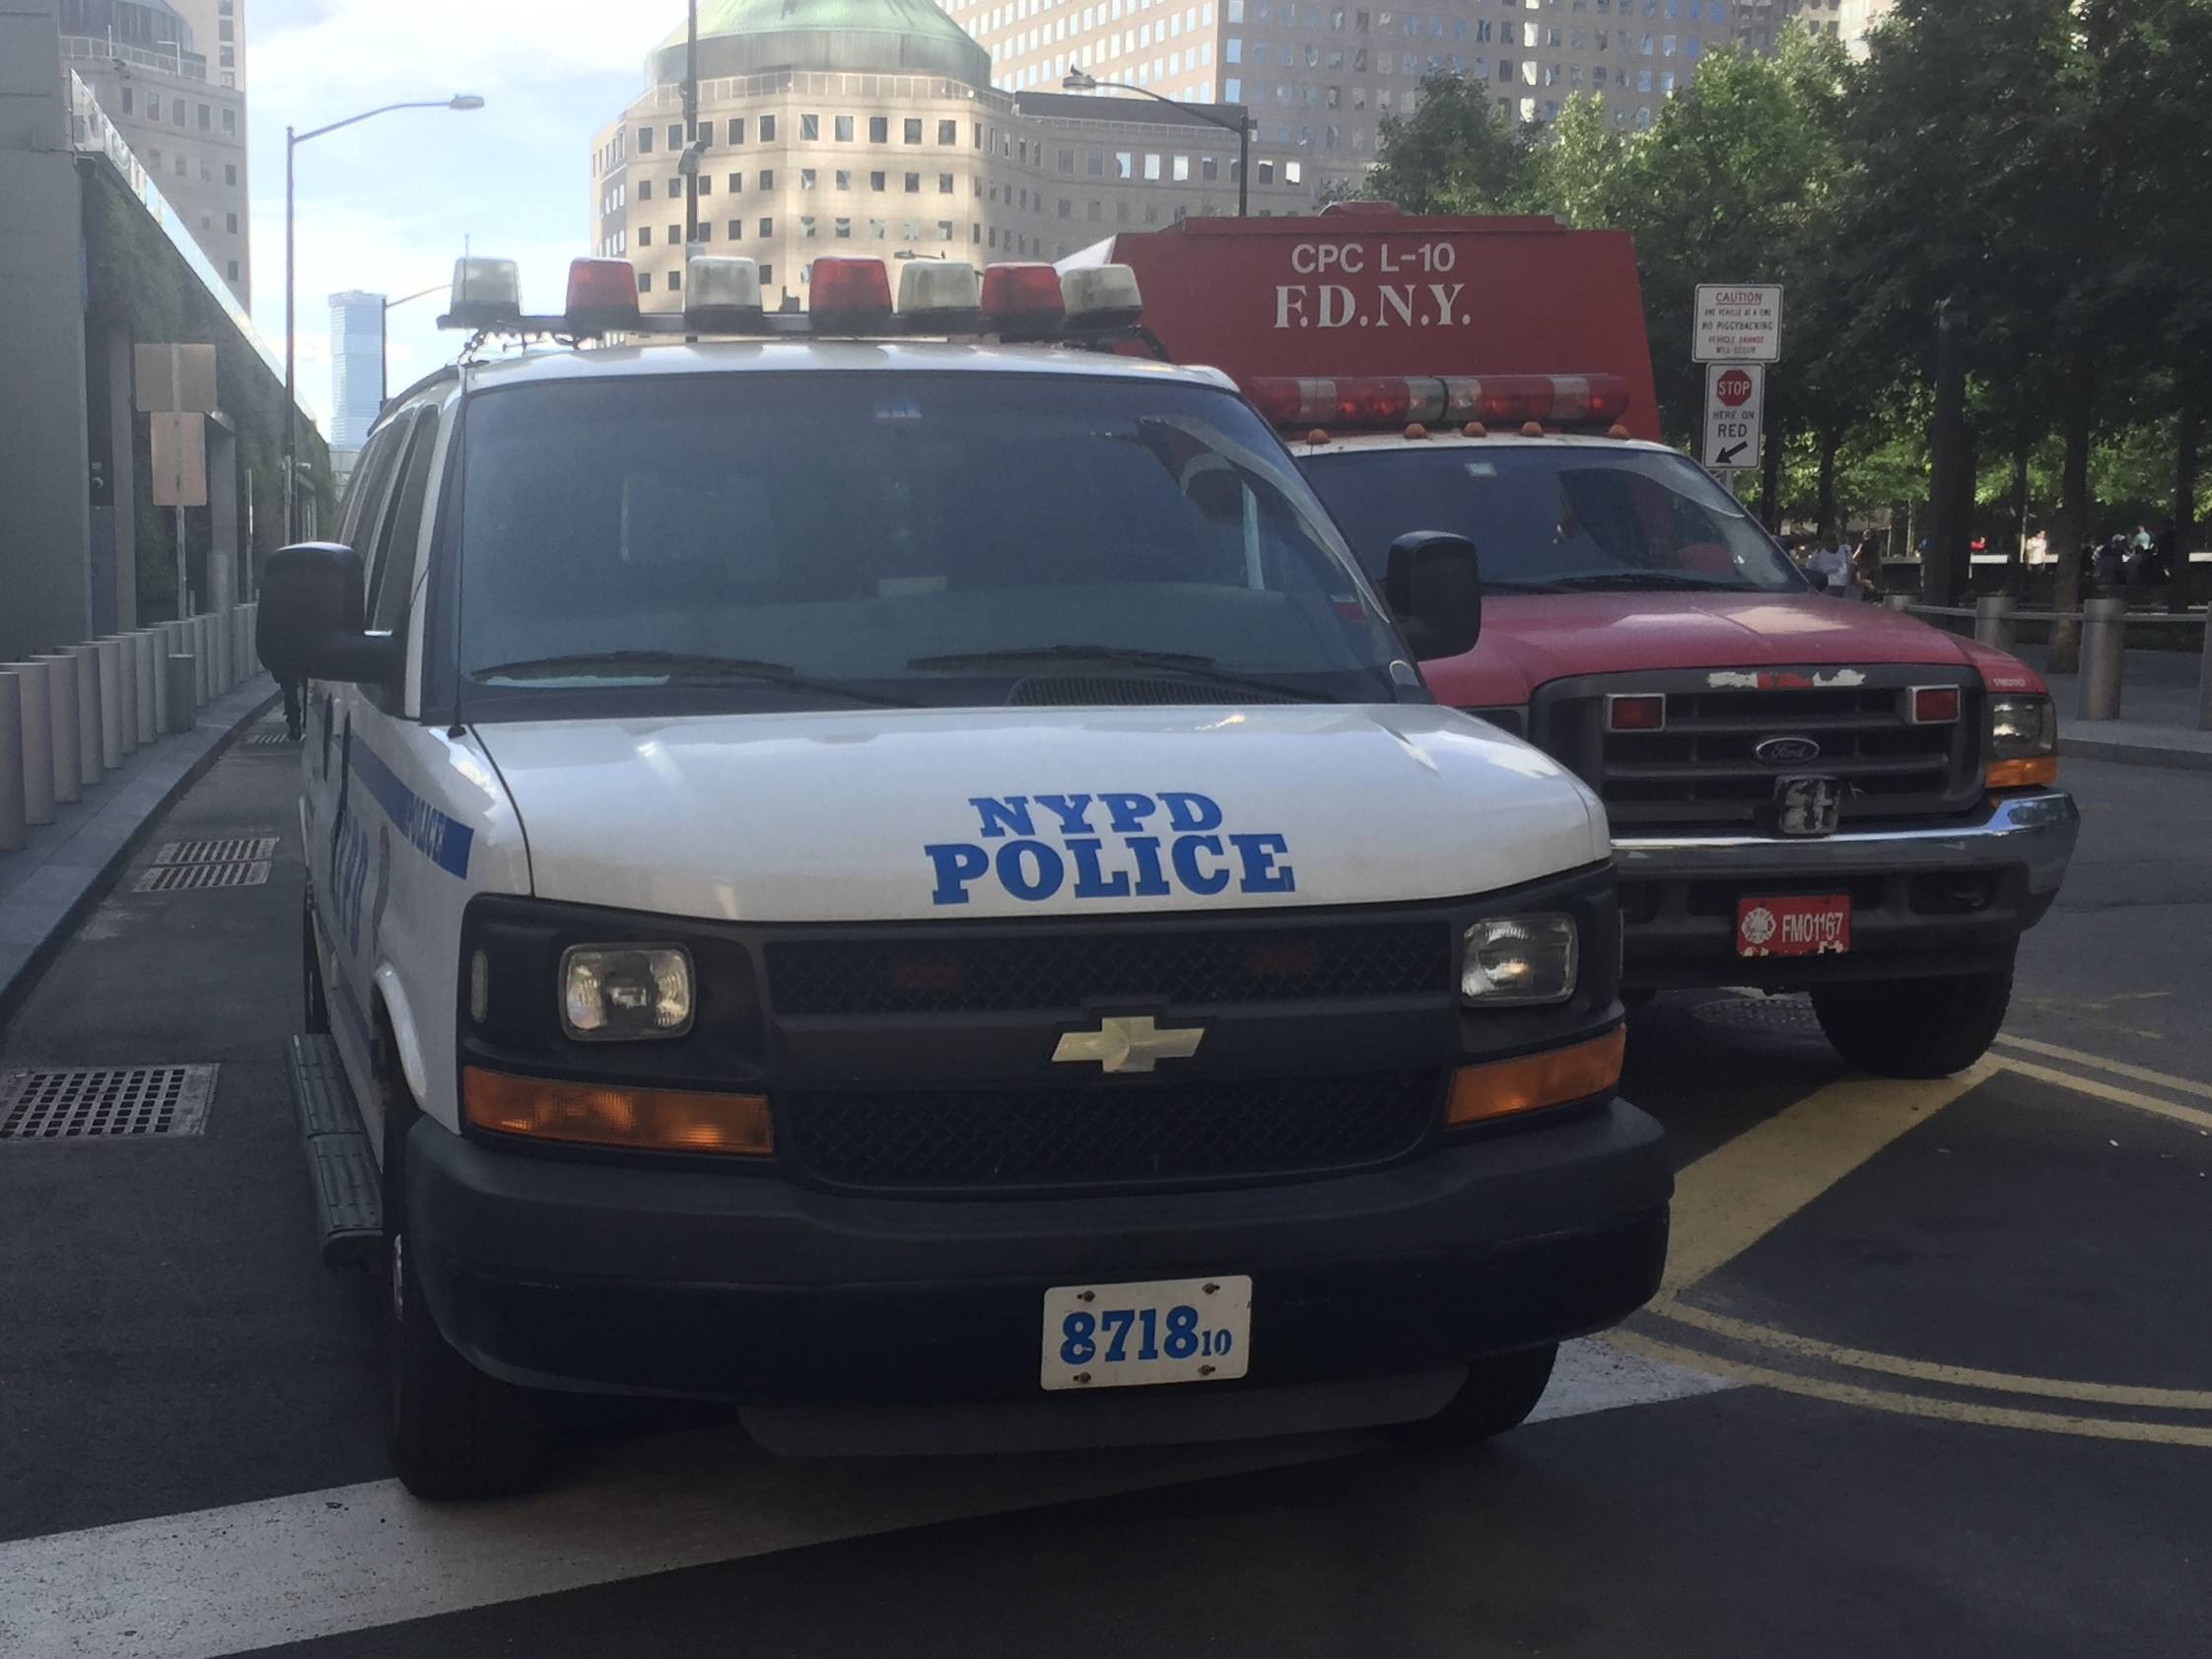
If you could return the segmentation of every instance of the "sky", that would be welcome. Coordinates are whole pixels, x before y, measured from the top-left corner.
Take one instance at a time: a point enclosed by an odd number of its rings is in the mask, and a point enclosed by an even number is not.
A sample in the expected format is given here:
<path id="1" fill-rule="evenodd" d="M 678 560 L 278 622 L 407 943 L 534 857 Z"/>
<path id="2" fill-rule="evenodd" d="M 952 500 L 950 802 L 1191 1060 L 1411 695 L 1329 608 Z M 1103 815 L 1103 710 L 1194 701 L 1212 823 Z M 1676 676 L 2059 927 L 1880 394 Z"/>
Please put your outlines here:
<path id="1" fill-rule="evenodd" d="M 556 312 L 563 303 L 568 260 L 590 251 L 591 136 L 642 90 L 646 52 L 683 20 L 680 0 L 243 0 L 247 54 L 254 320 L 281 352 L 284 326 L 285 129 L 309 130 L 389 103 L 475 94 L 487 100 L 482 111 L 401 110 L 312 141 L 297 150 L 298 352 L 301 401 L 326 428 L 330 398 L 329 295 L 346 290 L 380 292 L 393 299 L 436 285 L 440 292 L 390 311 L 389 378 L 395 391 L 452 358 L 463 337 L 435 329 L 453 260 L 466 251 L 519 260 L 525 310 Z"/>

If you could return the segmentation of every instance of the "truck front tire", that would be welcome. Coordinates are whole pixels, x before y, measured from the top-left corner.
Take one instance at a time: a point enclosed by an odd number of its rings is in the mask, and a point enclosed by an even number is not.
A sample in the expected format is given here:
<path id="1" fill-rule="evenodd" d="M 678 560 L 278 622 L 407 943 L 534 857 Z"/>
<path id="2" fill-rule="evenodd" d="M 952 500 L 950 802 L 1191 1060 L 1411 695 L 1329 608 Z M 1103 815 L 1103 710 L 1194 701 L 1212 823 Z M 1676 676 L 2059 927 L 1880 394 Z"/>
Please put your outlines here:
<path id="1" fill-rule="evenodd" d="M 389 1386 L 389 1452 L 395 1475 L 413 1495 L 426 1499 L 474 1499 L 516 1494 L 535 1486 L 542 1466 L 546 1429 L 544 1402 L 537 1393 L 492 1377 L 472 1365 L 444 1336 L 411 1273 L 404 1208 L 404 1157 L 407 1136 L 422 1115 L 398 1071 L 391 1033 L 380 1028 L 380 1086 L 384 1105 L 384 1207 L 387 1251 L 386 1346 Z"/>
<path id="2" fill-rule="evenodd" d="M 1999 973 L 1930 979 L 1841 983 L 1813 988 L 1810 1000 L 1823 1030 L 1840 1057 L 1855 1070 L 1900 1078 L 1937 1078 L 1960 1072 L 1981 1058 L 2001 1028 L 2009 1003 L 2014 974 L 2009 966 Z"/>
<path id="3" fill-rule="evenodd" d="M 1468 1446 L 1486 1441 L 1521 1424 L 1536 1407 L 1548 1386 L 1557 1352 L 1555 1344 L 1475 1361 L 1461 1387 L 1439 1413 L 1427 1418 L 1390 1426 L 1389 1435 L 1406 1443 L 1444 1448 Z"/>

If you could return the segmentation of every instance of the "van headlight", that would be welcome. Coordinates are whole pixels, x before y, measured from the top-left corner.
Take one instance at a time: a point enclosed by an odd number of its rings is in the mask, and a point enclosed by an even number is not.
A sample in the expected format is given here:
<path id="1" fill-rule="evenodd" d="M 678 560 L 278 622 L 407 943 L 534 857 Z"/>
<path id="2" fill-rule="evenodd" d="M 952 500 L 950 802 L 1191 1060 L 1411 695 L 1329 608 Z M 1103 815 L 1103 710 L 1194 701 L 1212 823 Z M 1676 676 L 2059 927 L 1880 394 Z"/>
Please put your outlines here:
<path id="1" fill-rule="evenodd" d="M 567 1036 L 580 1041 L 624 1041 L 682 1037 L 691 1029 L 695 1009 L 694 979 L 689 951 L 677 944 L 574 945 L 563 953 L 560 971 L 561 1021 Z"/>
<path id="2" fill-rule="evenodd" d="M 1492 1006 L 1555 1002 L 1568 999 L 1576 989 L 1579 951 L 1578 932 L 1573 918 L 1561 913 L 1489 918 L 1472 925 L 1465 933 L 1461 985 L 1462 1000 L 1471 1004 Z"/>
<path id="3" fill-rule="evenodd" d="M 2057 724 L 2051 698 L 2040 695 L 1997 695 L 1987 701 L 1987 764 L 1983 781 L 1988 789 L 2031 787 L 2053 784 L 2056 778 Z"/>

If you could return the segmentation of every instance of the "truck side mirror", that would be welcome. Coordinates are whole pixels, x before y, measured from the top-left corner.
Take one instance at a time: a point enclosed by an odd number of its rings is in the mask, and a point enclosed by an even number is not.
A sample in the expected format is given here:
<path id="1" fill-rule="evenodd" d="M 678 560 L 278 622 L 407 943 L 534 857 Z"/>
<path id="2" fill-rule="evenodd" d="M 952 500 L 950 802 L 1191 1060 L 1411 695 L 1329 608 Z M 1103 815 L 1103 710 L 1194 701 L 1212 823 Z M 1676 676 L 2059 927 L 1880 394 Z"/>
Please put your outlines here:
<path id="1" fill-rule="evenodd" d="M 396 681 L 404 660 L 404 645 L 396 636 L 364 631 L 365 588 L 363 560 L 351 547 L 327 543 L 307 543 L 280 549 L 269 558 L 262 580 L 256 629 L 256 649 L 262 662 L 281 683 L 314 679 L 388 685 Z"/>
<path id="2" fill-rule="evenodd" d="M 1483 602 L 1479 558 L 1475 545 L 1465 537 L 1444 532 L 1418 531 L 1399 536 L 1390 547 L 1385 579 L 1385 598 L 1417 659 L 1429 660 L 1460 656 L 1473 648 L 1481 635 Z"/>

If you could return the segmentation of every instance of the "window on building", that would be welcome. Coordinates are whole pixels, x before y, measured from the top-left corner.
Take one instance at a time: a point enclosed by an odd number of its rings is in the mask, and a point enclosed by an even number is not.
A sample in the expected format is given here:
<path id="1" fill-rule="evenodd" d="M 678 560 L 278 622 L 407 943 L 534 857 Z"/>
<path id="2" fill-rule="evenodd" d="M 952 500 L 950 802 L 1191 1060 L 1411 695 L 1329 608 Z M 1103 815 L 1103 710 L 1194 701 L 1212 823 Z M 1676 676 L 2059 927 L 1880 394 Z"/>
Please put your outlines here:
<path id="1" fill-rule="evenodd" d="M 772 217 L 764 217 L 758 220 L 757 235 L 764 239 L 774 237 L 774 221 Z M 802 235 L 809 235 L 813 232 L 809 229 L 802 231 Z M 802 221 L 802 225 L 810 224 L 810 221 Z"/>
<path id="2" fill-rule="evenodd" d="M 1156 154 L 1147 154 L 1144 158 L 1144 176 L 1146 180 L 1158 180 L 1161 176 L 1161 157 Z"/>
<path id="3" fill-rule="evenodd" d="M 955 175 L 949 173 L 940 173 L 937 176 L 937 189 L 939 194 L 946 194 L 953 193 L 955 188 Z"/>
<path id="4" fill-rule="evenodd" d="M 958 121 L 950 119 L 944 119 L 937 122 L 936 141 L 939 145 L 956 145 L 958 140 Z"/>
<path id="5" fill-rule="evenodd" d="M 726 190 L 729 193 L 741 193 L 743 189 L 743 174 L 739 173 L 731 173 L 726 175 Z"/>
<path id="6" fill-rule="evenodd" d="M 799 140 L 805 143 L 819 140 L 820 119 L 818 114 L 802 113 L 799 117 Z"/>
<path id="7" fill-rule="evenodd" d="M 812 190 L 817 187 L 818 177 L 817 170 L 808 168 L 799 170 L 799 189 L 804 190 Z"/>
<path id="8" fill-rule="evenodd" d="M 762 169 L 757 176 L 756 186 L 759 191 L 765 192 L 772 191 L 775 186 L 775 174 L 773 169 Z"/>
<path id="9" fill-rule="evenodd" d="M 742 241 L 744 234 L 742 219 L 732 219 L 727 221 L 726 233 L 728 241 Z"/>
<path id="10" fill-rule="evenodd" d="M 641 271 L 637 273 L 638 283 L 638 291 L 642 294 L 652 293 L 653 289 L 653 278 L 651 272 Z"/>
<path id="11" fill-rule="evenodd" d="M 922 174 L 917 172 L 910 172 L 904 174 L 904 188 L 906 193 L 920 193 L 922 186 Z"/>
<path id="12" fill-rule="evenodd" d="M 638 154 L 651 154 L 655 147 L 655 132 L 651 127 L 640 127 L 636 135 L 636 150 Z"/>
<path id="13" fill-rule="evenodd" d="M 678 152 L 684 147 L 683 128 L 680 124 L 669 124 L 666 129 L 666 148 L 670 153 Z"/>
<path id="14" fill-rule="evenodd" d="M 712 176 L 703 173 L 695 176 L 695 194 L 699 196 L 706 196 L 712 194 Z"/>
<path id="15" fill-rule="evenodd" d="M 712 147 L 715 141 L 716 124 L 712 119 L 698 122 L 697 133 L 699 141 L 703 147 Z"/>
<path id="16" fill-rule="evenodd" d="M 180 98 L 171 100 L 171 108 L 173 124 L 181 127 L 186 125 L 187 119 L 186 102 Z"/>
<path id="17" fill-rule="evenodd" d="M 235 136 L 238 130 L 237 123 L 238 112 L 234 109 L 226 108 L 222 113 L 222 129 L 226 135 Z"/>
<path id="18" fill-rule="evenodd" d="M 653 198 L 653 181 L 648 178 L 641 178 L 638 182 L 638 199 L 642 202 Z"/>
<path id="19" fill-rule="evenodd" d="M 799 238 L 804 239 L 813 239 L 816 235 L 816 220 L 814 216 L 801 215 L 798 220 L 799 228 Z"/>
<path id="20" fill-rule="evenodd" d="M 727 122 L 727 143 L 732 146 L 742 146 L 745 142 L 746 120 L 742 117 L 732 117 Z"/>
<path id="21" fill-rule="evenodd" d="M 758 119 L 759 141 L 765 144 L 775 142 L 777 135 L 777 117 L 773 114 L 763 114 Z"/>
<path id="22" fill-rule="evenodd" d="M 235 212 L 228 212 L 226 216 L 227 233 L 235 236 L 239 234 L 240 226 L 239 215 Z"/>
<path id="23" fill-rule="evenodd" d="M 696 241 L 700 242 L 711 242 L 713 234 L 711 222 L 703 221 L 698 225 Z"/>
<path id="24" fill-rule="evenodd" d="M 684 233 L 682 225 L 670 225 L 668 229 L 667 242 L 669 245 L 679 245 L 683 240 Z"/>
<path id="25" fill-rule="evenodd" d="M 845 170 L 836 170 L 833 174 L 833 182 L 834 188 L 840 191 L 849 191 L 852 187 L 853 174 L 851 171 Z"/>
<path id="26" fill-rule="evenodd" d="M 834 239 L 850 240 L 852 222 L 849 217 L 835 217 L 833 221 L 833 235 Z"/>
<path id="27" fill-rule="evenodd" d="M 1191 158 L 1182 154 L 1172 158 L 1171 175 L 1174 182 L 1189 182 L 1191 175 Z"/>
<path id="28" fill-rule="evenodd" d="M 868 124 L 868 139 L 871 144 L 883 144 L 888 142 L 888 116 L 870 116 Z"/>
<path id="29" fill-rule="evenodd" d="M 774 265 L 763 262 L 758 268 L 759 281 L 764 291 L 774 285 Z"/>
<path id="30" fill-rule="evenodd" d="M 234 259 L 228 262 L 227 276 L 229 281 L 236 282 L 241 280 L 241 262 Z"/>
<path id="31" fill-rule="evenodd" d="M 951 241 L 953 233 L 953 221 L 938 221 L 936 225 L 936 238 L 941 242 Z"/>
<path id="32" fill-rule="evenodd" d="M 126 85 L 120 89 L 120 113 L 129 114 L 133 113 L 134 100 L 134 89 Z"/>
<path id="33" fill-rule="evenodd" d="M 850 115 L 838 115 L 833 118 L 833 137 L 836 142 L 853 142 L 855 135 L 855 118 Z"/>
<path id="34" fill-rule="evenodd" d="M 887 173 L 882 171 L 872 171 L 869 175 L 871 191 L 880 192 L 887 188 Z"/>
<path id="35" fill-rule="evenodd" d="M 903 120 L 902 135 L 904 143 L 918 145 L 924 142 L 924 120 L 918 117 L 910 117 Z"/>
<path id="36" fill-rule="evenodd" d="M 680 291 L 682 284 L 682 272 L 680 268 L 671 270 L 666 275 L 666 287 L 671 292 Z"/>
<path id="37" fill-rule="evenodd" d="M 642 247 L 653 245 L 653 230 L 651 226 L 640 226 L 638 232 L 638 245 Z"/>
<path id="38" fill-rule="evenodd" d="M 887 235 L 887 225 L 885 220 L 879 219 L 869 219 L 869 235 L 872 240 L 885 240 Z"/>

